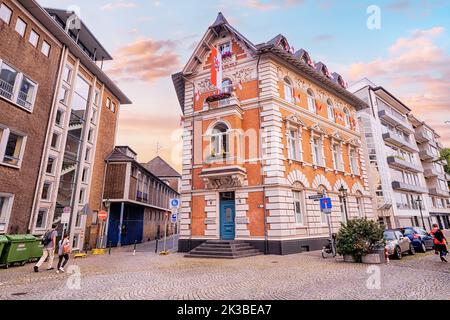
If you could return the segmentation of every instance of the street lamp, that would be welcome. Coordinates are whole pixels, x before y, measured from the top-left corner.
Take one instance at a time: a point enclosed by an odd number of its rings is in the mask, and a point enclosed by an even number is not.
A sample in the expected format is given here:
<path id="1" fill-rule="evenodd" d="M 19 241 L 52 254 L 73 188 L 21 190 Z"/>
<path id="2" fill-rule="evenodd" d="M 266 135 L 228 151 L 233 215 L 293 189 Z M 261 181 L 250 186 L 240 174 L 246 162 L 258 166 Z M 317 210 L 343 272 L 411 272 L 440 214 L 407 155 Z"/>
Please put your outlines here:
<path id="1" fill-rule="evenodd" d="M 422 210 L 422 204 L 421 206 L 422 200 L 420 196 L 418 196 L 416 200 L 415 200 L 418 204 L 420 212 L 422 222 L 424 230 L 426 228 L 425 226 Z"/>
<path id="2" fill-rule="evenodd" d="M 347 203 L 347 191 L 348 191 L 342 184 L 340 188 L 338 191 L 340 192 L 340 196 L 339 196 L 343 203 L 345 216 L 346 218 L 346 223 L 348 220 Z"/>

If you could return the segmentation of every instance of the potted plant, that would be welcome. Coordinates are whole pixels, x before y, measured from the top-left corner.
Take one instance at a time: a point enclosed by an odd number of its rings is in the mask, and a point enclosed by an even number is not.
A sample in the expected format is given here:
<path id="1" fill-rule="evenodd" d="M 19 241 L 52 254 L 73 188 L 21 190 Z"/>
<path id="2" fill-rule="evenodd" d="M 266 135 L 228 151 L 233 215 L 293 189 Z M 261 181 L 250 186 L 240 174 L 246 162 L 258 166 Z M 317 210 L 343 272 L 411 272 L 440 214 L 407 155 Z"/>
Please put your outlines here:
<path id="1" fill-rule="evenodd" d="M 225 92 L 221 92 L 223 93 L 216 94 L 209 96 L 206 100 L 206 102 L 211 103 L 213 102 L 222 100 L 227 99 L 231 97 L 231 93 Z"/>
<path id="2" fill-rule="evenodd" d="M 377 248 L 384 247 L 384 241 L 383 236 L 384 230 L 380 224 L 374 221 L 363 218 L 349 220 L 346 224 L 342 223 L 342 226 L 337 235 L 337 251 L 339 254 L 344 256 L 344 261 L 349 262 L 363 262 L 363 258 L 371 254 L 380 255 Z"/>
<path id="3" fill-rule="evenodd" d="M 233 54 L 231 51 L 227 51 L 227 52 L 222 53 L 222 59 L 225 59 L 230 58 L 234 55 Z"/>

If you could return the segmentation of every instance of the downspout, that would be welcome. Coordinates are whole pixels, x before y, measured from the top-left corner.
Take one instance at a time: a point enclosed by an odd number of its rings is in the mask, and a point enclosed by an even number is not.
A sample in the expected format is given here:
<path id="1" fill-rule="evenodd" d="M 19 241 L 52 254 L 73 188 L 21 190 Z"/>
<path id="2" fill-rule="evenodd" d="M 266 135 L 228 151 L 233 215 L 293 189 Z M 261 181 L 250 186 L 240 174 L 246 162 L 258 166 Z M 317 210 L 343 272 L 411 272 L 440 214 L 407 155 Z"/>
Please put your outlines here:
<path id="1" fill-rule="evenodd" d="M 262 106 L 260 100 L 260 73 L 259 69 L 261 57 L 259 53 L 257 64 L 257 91 L 258 111 L 259 129 L 260 141 L 259 146 L 260 150 L 259 154 L 260 154 L 261 167 L 263 167 L 262 141 L 262 131 L 261 110 Z M 267 218 L 266 195 L 266 188 L 262 180 L 263 186 L 263 199 L 264 221 L 264 254 L 267 255 L 268 253 L 268 229 Z M 263 180 L 264 179 L 262 174 L 261 176 Z"/>

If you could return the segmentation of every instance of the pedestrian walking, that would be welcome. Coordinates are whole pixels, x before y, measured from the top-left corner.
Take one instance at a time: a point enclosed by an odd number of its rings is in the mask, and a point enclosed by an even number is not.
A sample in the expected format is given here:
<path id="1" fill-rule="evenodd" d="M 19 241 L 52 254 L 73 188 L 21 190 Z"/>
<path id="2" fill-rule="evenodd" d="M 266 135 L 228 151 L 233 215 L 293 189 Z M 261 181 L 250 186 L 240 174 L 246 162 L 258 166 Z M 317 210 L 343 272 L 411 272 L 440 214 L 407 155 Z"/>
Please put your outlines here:
<path id="1" fill-rule="evenodd" d="M 431 232 L 434 238 L 434 241 L 435 251 L 437 255 L 438 253 L 442 262 L 446 262 L 448 261 L 444 258 L 448 253 L 447 244 L 447 240 L 443 232 L 439 228 L 437 224 L 433 224 L 433 228 Z"/>
<path id="2" fill-rule="evenodd" d="M 34 272 L 39 272 L 39 269 L 41 266 L 46 260 L 48 257 L 48 265 L 47 270 L 53 270 L 53 264 L 54 256 L 56 245 L 56 240 L 57 234 L 56 227 L 57 229 L 57 224 L 53 224 L 52 229 L 47 231 L 44 235 L 43 240 L 42 238 L 42 243 L 44 246 L 43 251 L 43 255 L 34 267 Z"/>
<path id="3" fill-rule="evenodd" d="M 71 252 L 71 247 L 69 239 L 69 236 L 66 232 L 63 237 L 60 241 L 59 243 L 58 254 L 58 258 L 57 273 L 61 272 L 65 272 L 64 268 L 67 263 L 69 259 L 69 255 Z"/>

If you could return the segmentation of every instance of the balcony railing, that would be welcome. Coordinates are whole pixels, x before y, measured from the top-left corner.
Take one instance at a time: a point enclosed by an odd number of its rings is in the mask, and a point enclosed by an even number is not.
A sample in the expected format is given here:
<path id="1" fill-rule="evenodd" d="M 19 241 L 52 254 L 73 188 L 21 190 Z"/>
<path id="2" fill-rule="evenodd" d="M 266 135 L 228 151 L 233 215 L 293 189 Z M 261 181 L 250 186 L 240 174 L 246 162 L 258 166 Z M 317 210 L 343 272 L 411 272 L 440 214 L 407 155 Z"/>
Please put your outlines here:
<path id="1" fill-rule="evenodd" d="M 414 130 L 412 126 L 405 117 L 404 117 L 400 115 L 388 108 L 384 108 L 379 111 L 379 117 L 385 121 L 395 126 L 395 127 L 399 127 L 412 133 L 414 132 Z"/>
<path id="2" fill-rule="evenodd" d="M 427 188 L 425 187 L 413 185 L 399 181 L 393 181 L 392 184 L 392 186 L 394 190 L 409 191 L 419 193 L 425 193 L 427 192 Z"/>
<path id="3" fill-rule="evenodd" d="M 12 100 L 14 88 L 14 86 L 8 83 L 1 79 L 0 80 L 0 95 L 6 98 L 7 99 Z"/>
<path id="4" fill-rule="evenodd" d="M 430 188 L 429 191 L 430 194 L 440 196 L 448 197 L 450 194 L 448 190 L 443 190 L 440 188 Z"/>
<path id="5" fill-rule="evenodd" d="M 436 159 L 439 157 L 433 153 L 430 148 L 426 148 L 419 151 L 419 156 L 421 160 L 431 160 Z"/>
<path id="6" fill-rule="evenodd" d="M 388 164 L 392 167 L 409 170 L 409 171 L 416 172 L 423 172 L 423 170 L 421 166 L 413 163 L 405 159 L 398 156 L 388 156 L 387 160 Z"/>
<path id="7" fill-rule="evenodd" d="M 415 143 L 412 142 L 407 140 L 402 136 L 398 134 L 391 132 L 387 132 L 383 134 L 383 139 L 386 141 L 404 149 L 410 152 L 416 152 L 419 150 Z"/>
<path id="8" fill-rule="evenodd" d="M 31 109 L 32 105 L 28 100 L 29 100 L 29 96 L 28 93 L 20 91 L 19 92 L 17 102 L 19 105 L 29 110 Z"/>

